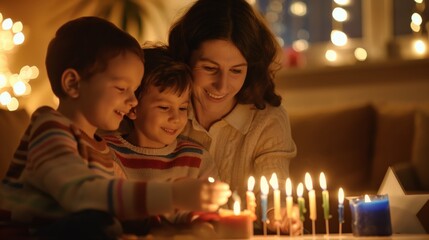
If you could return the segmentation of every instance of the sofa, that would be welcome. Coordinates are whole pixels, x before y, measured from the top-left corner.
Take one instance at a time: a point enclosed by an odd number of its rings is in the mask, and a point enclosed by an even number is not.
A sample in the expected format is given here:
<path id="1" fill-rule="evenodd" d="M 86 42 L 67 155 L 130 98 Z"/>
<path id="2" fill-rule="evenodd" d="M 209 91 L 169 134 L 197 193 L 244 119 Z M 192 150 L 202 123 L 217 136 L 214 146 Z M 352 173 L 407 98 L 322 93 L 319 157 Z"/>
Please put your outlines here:
<path id="1" fill-rule="evenodd" d="M 318 182 L 320 172 L 324 171 L 327 181 L 328 189 L 330 193 L 330 205 L 331 209 L 330 232 L 338 232 L 337 207 L 337 194 L 339 186 L 344 189 L 346 196 L 352 196 L 376 193 L 389 166 L 395 167 L 398 173 L 404 176 L 402 182 L 405 189 L 410 192 L 429 192 L 429 179 L 427 172 L 429 172 L 429 103 L 419 104 L 373 103 L 358 104 L 312 109 L 302 109 L 289 111 L 293 139 L 297 145 L 298 151 L 297 157 L 290 162 L 290 176 L 294 187 L 300 182 L 304 182 L 304 176 L 307 171 L 311 174 L 317 198 L 318 218 L 316 222 L 316 233 L 325 233 L 321 196 L 321 192 Z M 3 178 L 14 151 L 29 121 L 29 115 L 23 110 L 9 112 L 0 109 L 0 173 Z M 351 232 L 349 202 L 345 201 L 345 222 L 343 226 L 343 232 Z M 311 230 L 311 223 L 306 215 L 305 228 Z M 429 217 L 429 211 L 422 215 Z M 425 209 L 429 209 L 429 202 Z M 429 226 L 425 226 L 428 233 Z"/>

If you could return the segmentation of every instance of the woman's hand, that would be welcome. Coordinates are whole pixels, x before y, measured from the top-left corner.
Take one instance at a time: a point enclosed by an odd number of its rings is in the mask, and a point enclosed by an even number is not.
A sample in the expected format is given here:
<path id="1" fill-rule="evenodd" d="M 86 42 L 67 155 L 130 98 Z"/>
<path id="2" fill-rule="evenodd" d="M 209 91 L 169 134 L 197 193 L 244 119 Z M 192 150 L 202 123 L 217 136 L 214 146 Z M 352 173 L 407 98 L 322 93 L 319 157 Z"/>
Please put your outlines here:
<path id="1" fill-rule="evenodd" d="M 292 209 L 292 213 L 288 215 L 292 218 L 289 219 L 285 208 L 281 209 L 282 220 L 278 222 L 275 221 L 274 217 L 274 213 L 273 209 L 269 210 L 267 213 L 267 219 L 270 221 L 267 225 L 268 230 L 272 232 L 276 232 L 277 230 L 277 226 L 279 226 L 279 229 L 282 234 L 289 234 L 293 236 L 301 235 L 303 226 L 302 223 L 299 218 L 299 209 L 297 205 L 294 205 Z"/>

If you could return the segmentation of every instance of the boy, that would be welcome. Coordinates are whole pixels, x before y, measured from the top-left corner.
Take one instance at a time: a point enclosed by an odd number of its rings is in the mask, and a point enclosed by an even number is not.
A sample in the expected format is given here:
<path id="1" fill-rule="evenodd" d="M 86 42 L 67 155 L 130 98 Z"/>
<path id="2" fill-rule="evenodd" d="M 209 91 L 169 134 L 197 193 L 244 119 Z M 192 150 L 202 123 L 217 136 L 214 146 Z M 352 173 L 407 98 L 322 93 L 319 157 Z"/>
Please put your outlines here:
<path id="1" fill-rule="evenodd" d="M 228 185 L 222 183 L 211 184 L 191 179 L 170 183 L 131 181 L 113 178 L 123 174 L 113 160 L 113 154 L 102 139 L 95 134 L 96 129 L 115 130 L 123 118 L 137 103 L 134 93 L 144 73 L 143 60 L 140 47 L 137 41 L 108 21 L 95 17 L 83 17 L 70 21 L 59 28 L 49 45 L 46 57 L 46 67 L 53 92 L 60 99 L 57 111 L 46 106 L 36 110 L 16 152 L 6 177 L 2 180 L 0 203 L 0 208 L 10 211 L 12 220 L 33 223 L 49 223 L 37 228 L 37 234 L 48 237 L 76 239 L 84 237 L 89 238 L 114 238 L 121 234 L 119 229 L 110 234 L 111 229 L 105 227 L 115 223 L 115 217 L 121 219 L 135 219 L 151 215 L 172 212 L 175 208 L 193 210 L 197 209 L 212 210 L 225 203 L 230 193 Z"/>
<path id="2" fill-rule="evenodd" d="M 185 126 L 188 118 L 187 111 L 190 98 L 190 92 L 192 81 L 191 71 L 186 64 L 173 60 L 169 55 L 167 47 L 163 46 L 156 46 L 149 48 L 144 48 L 145 62 L 145 74 L 135 95 L 140 103 L 129 112 L 127 121 L 130 129 L 129 134 L 119 135 L 112 135 L 104 137 L 108 144 L 115 152 L 116 160 L 123 169 L 128 179 L 143 180 L 160 180 L 169 181 L 186 177 L 197 178 L 206 178 L 210 177 L 218 178 L 217 170 L 207 151 L 200 145 L 178 137 Z"/>

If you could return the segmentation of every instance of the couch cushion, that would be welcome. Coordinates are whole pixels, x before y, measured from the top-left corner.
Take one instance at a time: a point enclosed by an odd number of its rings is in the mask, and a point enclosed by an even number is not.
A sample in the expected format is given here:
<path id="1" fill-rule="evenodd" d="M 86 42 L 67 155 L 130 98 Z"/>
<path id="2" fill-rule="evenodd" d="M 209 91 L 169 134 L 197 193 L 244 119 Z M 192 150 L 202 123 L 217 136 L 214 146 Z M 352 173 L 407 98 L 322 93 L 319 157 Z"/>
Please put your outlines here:
<path id="1" fill-rule="evenodd" d="M 378 189 L 384 177 L 389 166 L 397 165 L 402 162 L 407 162 L 411 161 L 411 153 L 414 130 L 414 120 L 415 106 L 411 105 L 389 104 L 381 104 L 377 106 L 376 127 L 376 132 L 371 177 L 371 185 L 373 189 Z"/>
<path id="2" fill-rule="evenodd" d="M 10 112 L 2 109 L 0 109 L 0 178 L 3 178 L 6 172 L 10 162 L 16 149 L 23 134 L 29 123 L 29 117 L 28 113 L 24 110 L 19 110 Z"/>
<path id="3" fill-rule="evenodd" d="M 429 191 L 429 173 L 428 175 L 429 169 L 429 113 L 420 111 L 416 112 L 415 125 L 415 132 L 413 141 L 412 156 L 412 163 L 415 168 L 420 185 L 421 190 Z"/>
<path id="4" fill-rule="evenodd" d="M 321 170 L 325 173 L 329 189 L 337 189 L 342 186 L 348 193 L 362 190 L 367 188 L 370 170 L 371 148 L 373 140 L 374 123 L 375 115 L 374 110 L 370 105 L 344 106 L 334 108 L 314 110 L 309 112 L 290 112 L 292 134 L 298 150 L 297 157 L 291 161 L 290 168 L 291 179 L 296 183 L 304 181 L 304 176 L 307 171 L 312 175 L 314 188 L 319 188 L 318 180 Z"/>

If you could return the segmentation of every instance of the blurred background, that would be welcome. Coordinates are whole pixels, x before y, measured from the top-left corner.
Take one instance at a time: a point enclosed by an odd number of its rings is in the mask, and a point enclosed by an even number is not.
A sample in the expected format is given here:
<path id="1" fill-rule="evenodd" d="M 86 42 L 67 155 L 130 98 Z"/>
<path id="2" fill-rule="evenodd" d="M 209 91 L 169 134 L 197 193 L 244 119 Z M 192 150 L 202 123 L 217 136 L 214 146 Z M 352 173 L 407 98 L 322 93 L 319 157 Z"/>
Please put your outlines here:
<path id="1" fill-rule="evenodd" d="M 354 101 L 393 100 L 408 101 L 419 101 L 428 99 L 429 86 L 426 71 L 428 64 L 428 22 L 429 11 L 424 0 L 254 0 L 249 1 L 264 16 L 283 47 L 284 53 L 284 67 L 277 76 L 277 89 L 284 99 L 284 104 L 289 108 L 312 107 Z M 70 19 L 86 15 L 95 15 L 108 19 L 133 35 L 142 43 L 146 41 L 166 41 L 169 26 L 194 1 L 190 0 L 106 0 L 38 1 L 22 0 L 8 1 L 2 0 L 0 4 L 1 21 L 0 40 L 0 108 L 12 110 L 24 108 L 30 113 L 42 105 L 56 106 L 56 101 L 49 86 L 44 65 L 44 59 L 48 42 L 53 36 L 57 28 Z"/>

